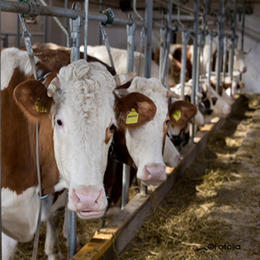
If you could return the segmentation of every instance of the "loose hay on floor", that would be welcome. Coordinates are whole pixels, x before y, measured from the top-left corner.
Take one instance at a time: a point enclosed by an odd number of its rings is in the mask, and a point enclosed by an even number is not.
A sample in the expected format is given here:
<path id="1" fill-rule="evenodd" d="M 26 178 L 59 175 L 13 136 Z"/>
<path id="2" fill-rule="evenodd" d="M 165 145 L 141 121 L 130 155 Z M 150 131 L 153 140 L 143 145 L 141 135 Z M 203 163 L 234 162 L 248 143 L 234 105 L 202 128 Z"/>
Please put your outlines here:
<path id="1" fill-rule="evenodd" d="M 223 128 L 211 137 L 205 150 L 177 181 L 172 190 L 159 208 L 155 211 L 153 215 L 147 218 L 142 228 L 126 252 L 119 257 L 123 260 L 128 259 L 215 259 L 260 259 L 260 162 L 259 158 L 260 150 L 259 132 L 260 128 L 260 96 L 255 95 L 248 100 L 244 98 L 244 104 L 227 119 Z"/>

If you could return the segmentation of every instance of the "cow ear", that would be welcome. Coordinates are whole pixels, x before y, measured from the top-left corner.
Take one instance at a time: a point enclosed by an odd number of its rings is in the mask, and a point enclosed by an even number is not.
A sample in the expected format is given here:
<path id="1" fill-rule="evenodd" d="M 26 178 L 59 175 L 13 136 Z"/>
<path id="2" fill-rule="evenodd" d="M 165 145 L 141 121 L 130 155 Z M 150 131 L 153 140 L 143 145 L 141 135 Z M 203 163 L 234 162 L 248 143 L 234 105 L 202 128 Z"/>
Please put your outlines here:
<path id="1" fill-rule="evenodd" d="M 50 110 L 52 103 L 52 98 L 47 97 L 47 90 L 45 86 L 40 82 L 36 80 L 28 80 L 19 84 L 15 89 L 13 93 L 14 98 L 17 104 L 27 117 L 35 119 L 40 119 L 47 115 L 50 111 Z"/>
<path id="2" fill-rule="evenodd" d="M 143 125 L 153 119 L 156 113 L 156 106 L 152 100 L 146 96 L 140 93 L 133 92 L 117 100 L 115 107 L 117 122 L 118 120 L 118 125 L 121 126 L 131 128 Z"/>
<path id="3" fill-rule="evenodd" d="M 197 107 L 192 104 L 188 102 L 184 101 L 177 101 L 172 104 L 169 105 L 169 113 L 171 124 L 174 126 L 184 127 L 196 114 L 197 112 Z"/>

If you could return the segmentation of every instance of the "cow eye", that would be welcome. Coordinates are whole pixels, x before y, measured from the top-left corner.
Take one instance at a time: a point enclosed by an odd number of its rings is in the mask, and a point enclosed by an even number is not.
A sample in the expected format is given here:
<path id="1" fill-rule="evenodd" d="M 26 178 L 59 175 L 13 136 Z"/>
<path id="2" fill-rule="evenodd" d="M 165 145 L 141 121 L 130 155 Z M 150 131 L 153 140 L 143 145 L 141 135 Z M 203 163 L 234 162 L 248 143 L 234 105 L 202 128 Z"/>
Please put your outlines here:
<path id="1" fill-rule="evenodd" d="M 113 132 L 116 130 L 116 127 L 113 123 L 109 128 L 110 131 Z"/>
<path id="2" fill-rule="evenodd" d="M 56 121 L 59 126 L 62 126 L 63 124 L 63 122 L 59 119 L 56 120 Z"/>
<path id="3" fill-rule="evenodd" d="M 168 119 L 164 122 L 167 124 L 167 126 L 170 121 L 170 119 Z"/>

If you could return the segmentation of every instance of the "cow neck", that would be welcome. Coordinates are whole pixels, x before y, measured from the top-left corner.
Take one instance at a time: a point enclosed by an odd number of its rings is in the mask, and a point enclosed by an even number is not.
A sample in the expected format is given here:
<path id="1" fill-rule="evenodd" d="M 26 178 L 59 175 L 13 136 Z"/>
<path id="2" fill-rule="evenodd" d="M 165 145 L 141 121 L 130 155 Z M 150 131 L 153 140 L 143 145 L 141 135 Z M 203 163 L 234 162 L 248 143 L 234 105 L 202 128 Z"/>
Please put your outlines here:
<path id="1" fill-rule="evenodd" d="M 13 99 L 13 92 L 15 88 L 19 83 L 28 79 L 18 68 L 16 68 L 7 88 L 2 91 L 2 115 L 2 123 L 1 148 L 3 152 L 1 155 L 2 163 L 2 187 L 12 190 L 19 194 L 29 188 L 37 185 L 36 159 L 35 156 L 35 123 L 28 120 Z M 39 145 L 40 163 L 42 175 L 42 184 L 44 193 L 48 193 L 54 191 L 53 187 L 58 180 L 57 169 L 56 163 L 54 158 L 51 121 L 47 118 L 40 121 L 39 136 Z"/>

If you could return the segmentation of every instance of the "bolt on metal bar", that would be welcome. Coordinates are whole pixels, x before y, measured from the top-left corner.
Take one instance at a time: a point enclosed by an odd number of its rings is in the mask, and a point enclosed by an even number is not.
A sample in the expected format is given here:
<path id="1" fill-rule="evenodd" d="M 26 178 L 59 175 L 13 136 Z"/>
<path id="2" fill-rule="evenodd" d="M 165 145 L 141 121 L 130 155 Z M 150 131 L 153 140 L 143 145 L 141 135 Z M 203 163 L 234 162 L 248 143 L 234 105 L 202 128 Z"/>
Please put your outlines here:
<path id="1" fill-rule="evenodd" d="M 80 46 L 80 42 L 81 22 L 81 18 L 82 17 L 78 16 L 74 19 L 70 19 L 71 37 L 71 62 L 73 62 L 79 59 L 80 59 L 80 49 L 79 51 Z M 69 234 L 68 233 L 69 241 L 69 257 L 72 258 L 76 251 L 76 216 L 75 212 L 69 211 L 68 214 L 68 222 L 69 226 L 68 230 Z M 74 6 L 73 4 L 73 9 L 78 10 L 80 10 L 80 4 L 75 4 Z"/>
<path id="2" fill-rule="evenodd" d="M 123 168 L 122 185 L 122 194 L 121 209 L 125 209 L 124 208 L 128 201 L 129 188 L 130 176 L 130 167 L 128 165 L 124 164 L 123 163 Z"/>
<path id="3" fill-rule="evenodd" d="M 187 56 L 187 47 L 190 36 L 190 33 L 187 31 L 183 31 L 182 34 L 182 49 L 181 66 L 181 73 L 180 77 L 181 89 L 181 99 L 184 100 L 184 93 L 186 78 L 186 74 Z"/>
<path id="4" fill-rule="evenodd" d="M 85 13 L 84 28 L 84 59 L 87 60 L 87 52 L 88 36 L 88 14 L 89 10 L 88 12 L 89 6 L 89 0 L 85 0 Z"/>
<path id="5" fill-rule="evenodd" d="M 145 49 L 145 76 L 146 78 L 150 78 L 151 74 L 151 64 L 152 46 L 152 30 L 153 6 L 153 0 L 146 0 L 145 19 L 146 40 Z"/>
<path id="6" fill-rule="evenodd" d="M 211 78 L 212 62 L 212 54 L 213 50 L 212 52 L 213 46 L 213 36 L 211 32 L 209 36 L 210 37 L 209 40 L 209 54 L 207 68 L 207 72 L 208 76 L 207 81 L 209 87 L 211 86 L 210 82 Z"/>
<path id="7" fill-rule="evenodd" d="M 196 105 L 197 84 L 197 79 L 196 81 L 197 75 L 197 60 L 198 42 L 199 24 L 199 0 L 195 0 L 194 3 L 194 33 L 193 46 L 194 50 L 193 57 L 192 76 L 192 92 L 191 103 L 195 105 Z M 191 129 L 191 139 L 193 142 L 195 135 L 195 125 L 193 121 Z"/>
<path id="8" fill-rule="evenodd" d="M 220 3 L 220 11 L 218 27 L 218 36 L 217 61 L 217 68 L 216 75 L 217 73 L 216 86 L 216 92 L 219 93 L 219 91 L 221 80 L 221 70 L 223 54 L 223 36 L 224 24 L 225 6 L 224 4 L 225 0 L 221 0 Z"/>
<path id="9" fill-rule="evenodd" d="M 135 23 L 132 23 L 132 25 L 127 25 L 127 54 L 128 52 L 127 60 L 127 64 L 128 72 L 133 72 L 134 70 L 134 36 L 136 27 Z"/>

